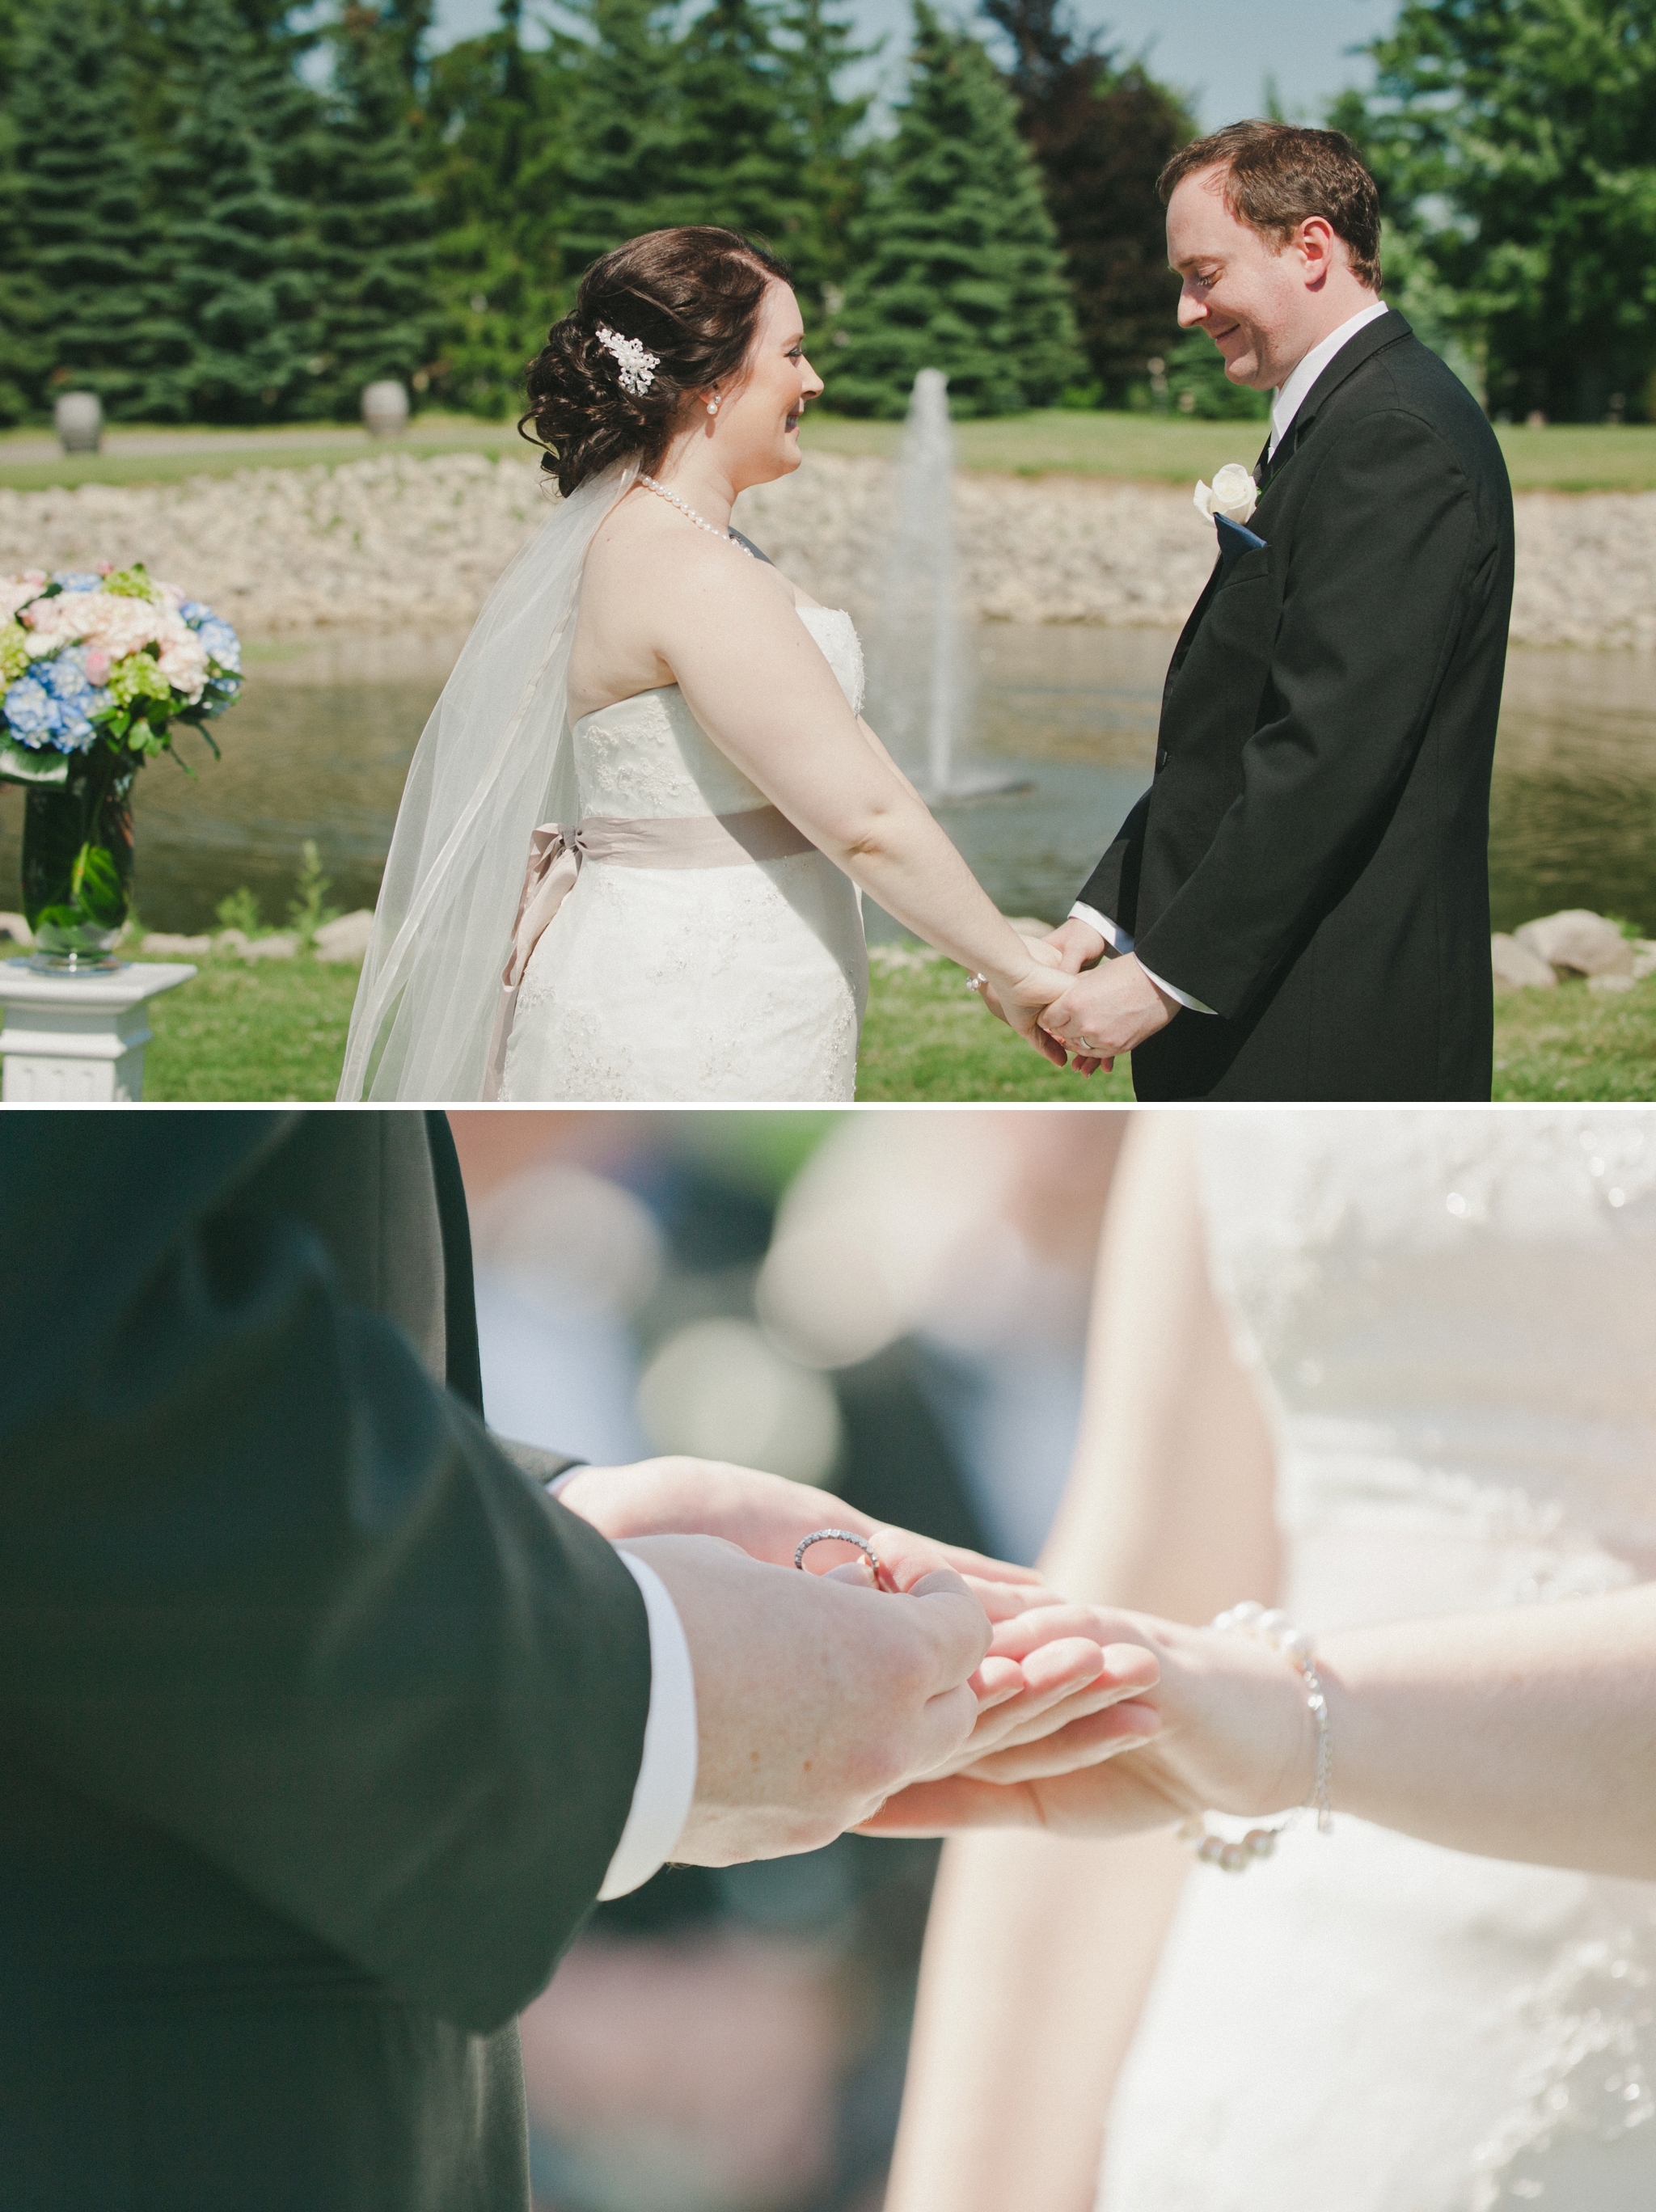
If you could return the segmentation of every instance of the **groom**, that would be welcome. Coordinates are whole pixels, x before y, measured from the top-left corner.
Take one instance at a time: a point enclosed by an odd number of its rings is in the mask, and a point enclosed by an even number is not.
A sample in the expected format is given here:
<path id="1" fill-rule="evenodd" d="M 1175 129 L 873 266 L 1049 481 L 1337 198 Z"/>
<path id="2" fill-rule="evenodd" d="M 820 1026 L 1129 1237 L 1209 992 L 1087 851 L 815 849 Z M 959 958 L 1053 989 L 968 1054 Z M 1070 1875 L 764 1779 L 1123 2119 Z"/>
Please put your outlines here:
<path id="1" fill-rule="evenodd" d="M 1176 646 L 1165 686 L 1154 778 L 1053 937 L 1076 981 L 1041 1019 L 1084 1071 L 1128 1051 L 1141 1100 L 1476 1100 L 1491 1095 L 1492 1002 L 1487 872 L 1488 799 L 1513 582 L 1511 491 L 1498 443 L 1474 397 L 1379 297 L 1378 191 L 1348 139 L 1336 132 L 1251 120 L 1187 146 L 1161 173 L 1170 262 L 1182 280 L 1179 324 L 1214 338 L 1233 382 L 1273 392 L 1269 436 L 1255 472 L 1258 503 L 1235 522 L 1217 519 L 1220 558 Z"/>
<path id="2" fill-rule="evenodd" d="M 529 2203 L 523 2085 L 513 2017 L 545 1982 L 598 1896 L 624 1893 L 672 1855 L 709 1865 L 809 1848 L 868 1813 L 894 1782 L 952 1754 L 977 1711 L 967 1683 L 990 1633 L 974 1597 L 917 1540 L 880 1539 L 904 1600 L 786 1567 L 801 1537 L 846 1510 L 775 1479 L 667 1462 L 586 1473 L 579 1513 L 545 1495 L 563 1462 L 496 1440 L 484 1426 L 464 1197 L 445 1119 L 415 1112 L 79 1115 L 15 1110 L 0 1127 L 0 2205 L 62 2212 L 509 2212 Z"/>

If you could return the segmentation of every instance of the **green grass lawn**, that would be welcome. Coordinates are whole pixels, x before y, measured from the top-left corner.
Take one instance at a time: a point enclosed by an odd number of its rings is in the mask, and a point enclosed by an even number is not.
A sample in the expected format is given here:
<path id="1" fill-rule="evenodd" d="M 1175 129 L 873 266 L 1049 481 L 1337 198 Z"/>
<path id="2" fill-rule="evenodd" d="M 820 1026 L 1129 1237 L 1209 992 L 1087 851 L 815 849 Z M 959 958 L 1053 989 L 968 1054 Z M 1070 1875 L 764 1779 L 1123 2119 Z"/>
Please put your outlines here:
<path id="1" fill-rule="evenodd" d="M 324 963 L 306 956 L 250 963 L 232 955 L 202 958 L 196 978 L 149 1003 L 153 1040 L 145 1051 L 144 1096 L 160 1101 L 326 1101 L 335 1097 L 359 970 L 350 963 Z"/>
<path id="2" fill-rule="evenodd" d="M 1563 982 L 1555 990 L 1520 990 L 1496 999 L 1494 1097 L 1501 1101 L 1649 1101 L 1656 1099 L 1656 978 L 1649 978 L 1623 994 L 1592 992 L 1584 982 Z"/>
<path id="3" fill-rule="evenodd" d="M 137 484 L 174 483 L 204 476 L 223 477 L 250 468 L 327 466 L 393 453 L 422 459 L 454 452 L 481 453 L 492 460 L 503 453 L 528 454 L 533 449 L 518 438 L 514 424 L 489 424 L 466 417 L 417 416 L 408 433 L 392 440 L 376 439 L 353 425 L 290 426 L 271 430 L 217 430 L 173 426 L 122 426 L 107 434 L 100 453 L 14 459 L 10 454 L 21 443 L 39 441 L 42 428 L 0 434 L 0 489 L 27 491 L 90 483 Z M 164 436 L 179 449 L 159 453 L 131 451 L 131 441 Z"/>
<path id="4" fill-rule="evenodd" d="M 1054 474 L 1189 484 L 1232 459 L 1252 464 L 1265 435 L 1263 424 L 1245 420 L 1215 422 L 1134 414 L 1048 410 L 1014 417 L 965 422 L 954 426 L 960 463 L 968 470 L 1032 476 Z M 1638 490 L 1656 489 L 1656 426 L 1502 426 L 1497 429 L 1515 490 Z M 807 416 L 803 439 L 810 450 L 889 457 L 897 452 L 902 425 Z"/>
<path id="5" fill-rule="evenodd" d="M 399 440 L 375 441 L 359 432 L 353 445 L 338 441 L 353 426 L 289 427 L 255 433 L 129 425 L 111 430 L 100 454 L 40 459 L 9 459 L 20 443 L 41 437 L 41 428 L 0 434 L 0 489 L 25 490 L 86 483 L 171 483 L 201 475 L 226 476 L 249 466 L 338 465 L 347 460 L 393 452 L 423 457 L 447 452 L 527 453 L 513 426 L 424 414 Z M 1216 423 L 1121 412 L 1046 410 L 1012 417 L 964 422 L 955 426 L 960 463 L 970 471 L 1037 477 L 1051 474 L 1188 484 L 1229 460 L 1251 461 L 1263 439 L 1263 424 L 1245 420 Z M 1498 432 L 1517 490 L 1642 490 L 1656 489 L 1656 426 L 1501 426 Z M 898 448 L 902 425 L 807 415 L 803 437 L 807 451 L 891 458 Z M 180 441 L 181 450 L 148 455 L 126 450 L 133 440 L 163 434 Z M 318 442 L 319 428 L 333 442 Z"/>
<path id="6" fill-rule="evenodd" d="M 153 1002 L 144 1093 L 151 1101 L 326 1101 L 334 1097 L 358 970 L 304 957 L 248 965 L 234 955 L 204 958 L 196 980 Z M 940 959 L 910 967 L 874 966 L 856 1095 L 861 1102 L 1123 1102 L 1132 1097 L 1126 1067 L 1090 1081 L 1054 1069 L 988 1016 L 967 992 L 961 970 Z M 1599 994 L 1580 984 L 1504 995 L 1496 1000 L 1495 1098 L 1505 1101 L 1656 1100 L 1656 977 L 1623 994 Z"/>

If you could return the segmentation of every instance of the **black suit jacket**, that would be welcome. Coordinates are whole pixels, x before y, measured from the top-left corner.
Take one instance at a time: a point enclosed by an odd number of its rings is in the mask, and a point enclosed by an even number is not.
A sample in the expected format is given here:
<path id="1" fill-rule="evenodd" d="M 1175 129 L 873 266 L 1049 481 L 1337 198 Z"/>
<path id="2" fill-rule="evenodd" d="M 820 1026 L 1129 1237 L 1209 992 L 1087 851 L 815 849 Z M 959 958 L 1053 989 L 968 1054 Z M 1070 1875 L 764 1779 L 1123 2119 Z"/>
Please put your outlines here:
<path id="1" fill-rule="evenodd" d="M 629 1809 L 649 1697 L 648 1628 L 636 1586 L 611 1549 L 490 1439 L 481 1421 L 463 1196 L 442 1117 L 391 1113 L 12 1113 L 0 1127 L 0 2205 L 76 2212 L 496 2212 L 527 2204 L 527 2138 L 514 2014 L 544 1984 L 593 1902 Z"/>
<path id="2" fill-rule="evenodd" d="M 1513 558 L 1511 491 L 1498 442 L 1472 395 L 1393 312 L 1348 342 L 1314 385 L 1277 453 L 1249 526 L 1267 545 L 1216 568 L 1178 642 L 1166 683 L 1154 780 L 1080 896 L 1129 930 L 1144 965 L 1216 1011 L 1213 1017 L 1184 1011 L 1134 1054 L 1135 1088 L 1142 1099 L 1454 1100 L 1490 1096 L 1492 1015 L 1487 868 L 1489 787 L 1507 645 Z"/>

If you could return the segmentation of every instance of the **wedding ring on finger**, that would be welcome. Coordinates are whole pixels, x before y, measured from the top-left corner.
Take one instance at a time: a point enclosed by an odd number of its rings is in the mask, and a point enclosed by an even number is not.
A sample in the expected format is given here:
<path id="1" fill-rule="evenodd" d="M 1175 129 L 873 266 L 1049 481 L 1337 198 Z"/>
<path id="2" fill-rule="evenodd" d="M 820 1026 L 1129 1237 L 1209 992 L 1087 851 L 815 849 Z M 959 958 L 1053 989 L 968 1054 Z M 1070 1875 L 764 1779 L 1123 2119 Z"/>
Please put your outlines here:
<path id="1" fill-rule="evenodd" d="M 808 1534 L 796 1547 L 793 1560 L 795 1569 L 804 1571 L 804 1553 L 813 1545 L 826 1540 L 835 1540 L 855 1547 L 865 1554 L 872 1568 L 875 1588 L 886 1589 L 882 1565 L 871 1545 L 861 1535 L 843 1528 L 827 1528 Z"/>
<path id="2" fill-rule="evenodd" d="M 1077 1047 L 1085 1052 L 1091 1053 L 1093 1048 L 1091 1039 L 1084 1034 L 1080 1034 L 1075 1041 Z"/>

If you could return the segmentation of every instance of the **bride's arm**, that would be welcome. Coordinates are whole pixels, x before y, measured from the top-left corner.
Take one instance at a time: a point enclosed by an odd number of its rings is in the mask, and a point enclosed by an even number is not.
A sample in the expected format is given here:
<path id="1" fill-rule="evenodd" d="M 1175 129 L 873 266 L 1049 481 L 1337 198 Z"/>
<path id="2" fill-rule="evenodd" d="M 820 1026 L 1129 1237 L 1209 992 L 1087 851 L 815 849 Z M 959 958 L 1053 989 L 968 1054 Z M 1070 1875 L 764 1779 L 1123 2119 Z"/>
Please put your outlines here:
<path id="1" fill-rule="evenodd" d="M 812 842 L 898 920 L 947 956 L 1005 986 L 1029 1018 L 1062 987 L 1063 977 L 1046 966 L 1002 917 L 913 789 L 864 735 L 825 659 L 776 579 L 714 544 L 678 546 L 652 577 L 654 641 L 697 720 L 728 757 Z"/>
<path id="2" fill-rule="evenodd" d="M 1610 1594 L 1469 1615 L 1437 1617 L 1338 1632 L 1325 1638 L 1317 1662 L 1329 1710 L 1336 1809 L 1469 1853 L 1648 1881 L 1656 1880 L 1656 1584 L 1647 1583 Z M 1099 1608 L 1056 1607 L 1044 1611 L 1038 1636 L 1018 1631 L 1017 1643 L 1030 1650 L 1041 1636 L 1125 1638 L 1138 1632 L 1158 1660 L 1161 1680 L 1143 1699 L 1159 1709 L 1162 1729 L 1149 1746 L 1105 1764 L 1060 1769 L 1085 1753 L 1085 1722 L 1027 1748 L 1004 1752 L 965 1775 L 890 1800 L 878 1823 L 890 1832 L 925 1832 L 976 1825 L 1027 1826 L 1093 1838 L 1164 1826 L 1202 1808 L 1258 1817 L 1308 1800 L 1315 1771 L 1316 1736 L 1300 1677 L 1265 1643 Z"/>
<path id="3" fill-rule="evenodd" d="M 1100 1842 L 1003 1833 L 957 1838 L 948 1844 L 929 1926 L 904 2113 L 886 2212 L 1001 2212 L 1021 2203 L 1048 2212 L 1084 2212 L 1092 2202 L 1104 2113 L 1190 1860 L 1165 1834 Z M 1251 1386 L 1237 1366 L 1208 1278 L 1188 1119 L 1140 1114 L 1134 1119 L 1106 1217 L 1094 1299 L 1085 1407 L 1068 1493 L 1042 1567 L 1058 1589 L 1202 1621 L 1248 1589 L 1270 1594 L 1276 1573 L 1272 1447 Z"/>

